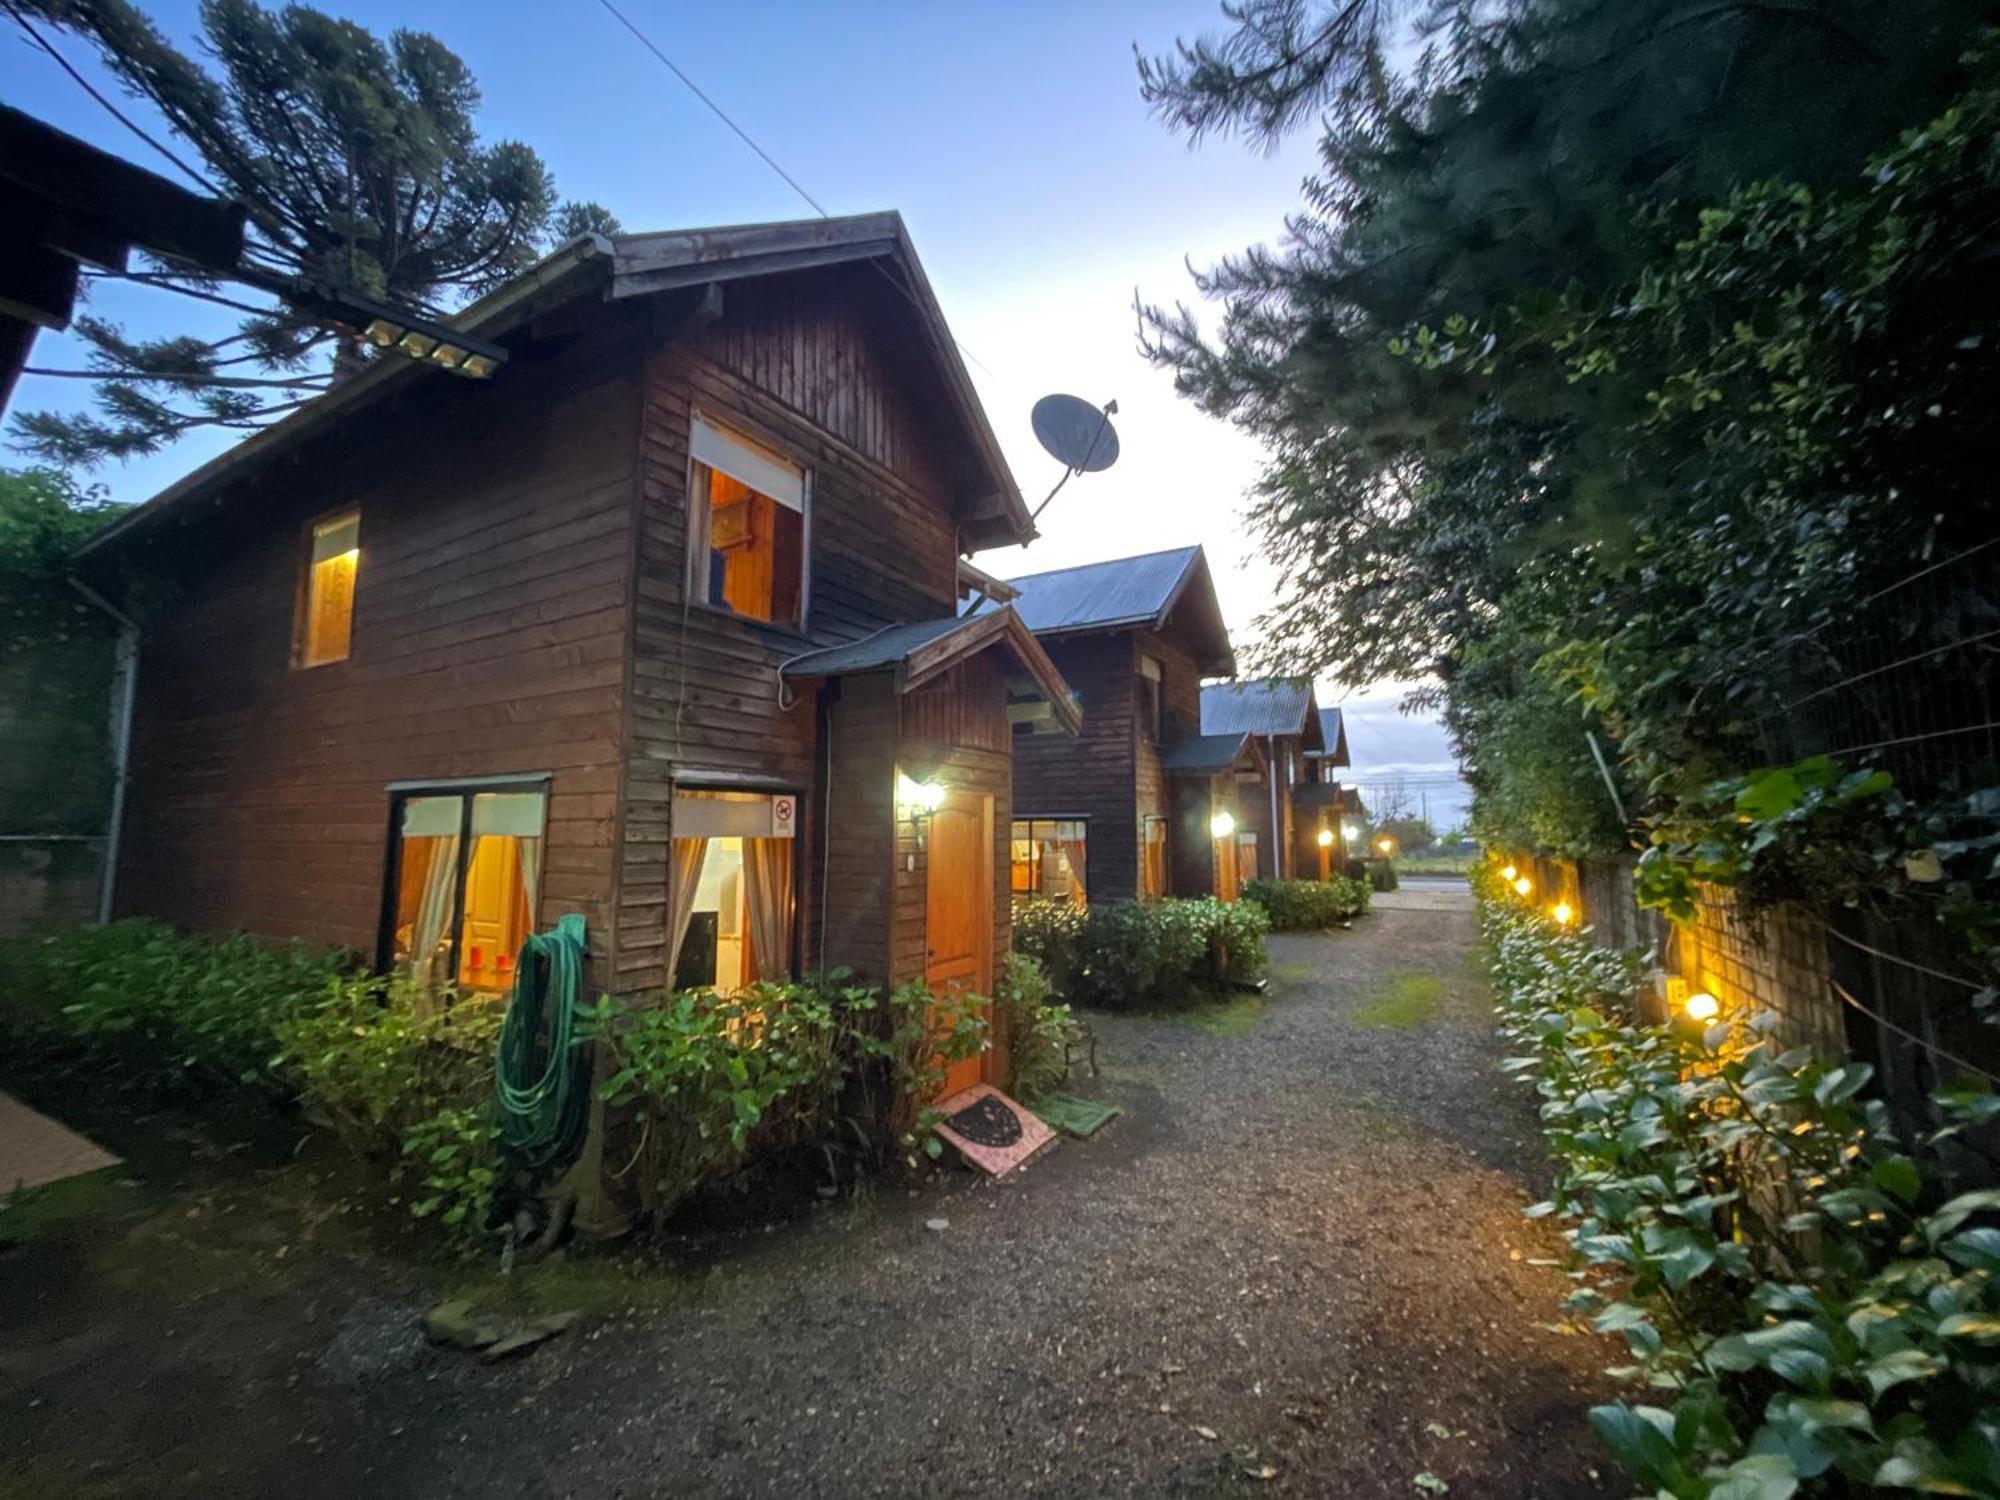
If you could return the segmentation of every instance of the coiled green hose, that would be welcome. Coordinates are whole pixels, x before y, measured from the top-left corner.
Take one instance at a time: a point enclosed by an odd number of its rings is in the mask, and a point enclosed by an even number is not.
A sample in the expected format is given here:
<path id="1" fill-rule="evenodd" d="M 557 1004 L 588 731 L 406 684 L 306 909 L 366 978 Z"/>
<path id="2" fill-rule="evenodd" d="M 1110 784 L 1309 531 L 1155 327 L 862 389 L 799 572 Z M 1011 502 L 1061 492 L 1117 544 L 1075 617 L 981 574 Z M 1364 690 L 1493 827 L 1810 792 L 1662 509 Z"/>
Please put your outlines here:
<path id="1" fill-rule="evenodd" d="M 496 1111 L 503 1145 L 519 1162 L 538 1170 L 564 1167 L 580 1153 L 589 1127 L 593 1061 L 588 1038 L 579 1034 L 583 1005 L 583 974 L 587 950 L 585 920 L 580 914 L 562 916 L 554 932 L 529 936 L 518 961 L 515 983 L 497 1043 L 495 1078 Z"/>

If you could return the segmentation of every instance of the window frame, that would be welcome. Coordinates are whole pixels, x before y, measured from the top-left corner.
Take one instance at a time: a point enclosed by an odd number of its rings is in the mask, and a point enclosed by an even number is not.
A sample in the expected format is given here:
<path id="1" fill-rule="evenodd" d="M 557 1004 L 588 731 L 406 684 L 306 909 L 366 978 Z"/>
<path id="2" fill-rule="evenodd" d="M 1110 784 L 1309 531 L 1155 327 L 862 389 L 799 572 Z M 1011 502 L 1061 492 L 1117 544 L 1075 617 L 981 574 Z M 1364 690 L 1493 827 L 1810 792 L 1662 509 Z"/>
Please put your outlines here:
<path id="1" fill-rule="evenodd" d="M 1014 826 L 1026 824 L 1029 830 L 1026 841 L 1032 845 L 1037 843 L 1033 830 L 1036 824 L 1046 824 L 1052 828 L 1065 824 L 1078 825 L 1082 830 L 1086 864 L 1085 885 L 1085 902 L 1089 900 L 1088 867 L 1092 819 L 1088 815 L 1072 814 L 1046 815 L 1037 814 L 1030 816 L 1010 815 L 1008 835 L 1009 849 L 1009 871 L 1008 888 L 1010 901 L 1069 899 L 1048 896 L 1041 891 L 1039 877 L 1034 888 L 1024 891 L 1014 890 L 1012 847 L 1014 840 Z M 1043 864 L 1039 854 L 1030 855 L 1031 867 L 1039 874 Z M 1051 834 L 1052 841 L 1060 841 L 1059 836 Z"/>
<path id="2" fill-rule="evenodd" d="M 688 447 L 685 486 L 687 564 L 683 584 L 690 606 L 723 618 L 801 638 L 807 634 L 811 608 L 814 504 L 814 468 L 788 446 L 755 424 L 697 407 L 691 412 L 687 432 Z M 696 457 L 694 435 L 698 426 L 708 426 L 751 447 L 768 449 L 775 457 L 798 468 L 801 478 L 800 576 L 798 611 L 796 620 L 766 620 L 742 613 L 708 598 L 707 565 L 711 518 L 710 485 L 707 476 L 714 468 Z"/>
<path id="3" fill-rule="evenodd" d="M 1166 739 L 1166 702 L 1164 684 L 1166 665 L 1164 659 L 1142 649 L 1138 652 L 1135 673 L 1140 685 L 1138 690 L 1143 733 L 1148 743 L 1156 745 L 1164 744 Z M 1148 663 L 1156 669 L 1156 675 L 1149 675 L 1146 670 Z"/>
<path id="4" fill-rule="evenodd" d="M 753 773 L 741 774 L 718 770 L 693 770 L 670 780 L 669 801 L 684 794 L 725 792 L 792 798 L 796 807 L 792 865 L 793 920 L 788 959 L 789 977 L 775 983 L 797 983 L 806 972 L 807 868 L 818 854 L 825 831 L 815 826 L 810 841 L 805 832 L 811 811 L 808 794 L 792 784 Z M 673 974 L 670 968 L 665 981 L 671 990 Z M 721 611 L 732 618 L 747 619 L 730 611 Z M 824 913 L 813 913 L 816 921 L 823 920 Z M 668 897 L 670 905 L 674 893 L 669 888 Z M 768 624 L 751 619 L 752 624 Z M 672 867 L 669 860 L 669 885 Z M 698 884 L 701 871 L 695 872 Z"/>
<path id="5" fill-rule="evenodd" d="M 308 671 L 338 665 L 352 659 L 355 621 L 359 607 L 359 564 L 356 565 L 354 588 L 349 604 L 345 647 L 341 655 L 312 662 L 305 660 L 311 633 L 311 613 L 314 564 L 313 553 L 318 532 L 323 528 L 352 518 L 355 524 L 355 550 L 359 552 L 362 506 L 348 503 L 311 516 L 302 523 L 295 570 L 293 624 L 288 663 L 289 670 Z"/>
<path id="6" fill-rule="evenodd" d="M 541 796 L 545 872 L 553 773 L 534 773 L 494 778 L 464 778 L 395 782 L 387 786 L 388 806 L 385 864 L 374 967 L 379 974 L 389 975 L 394 969 L 395 919 L 400 904 L 402 819 L 405 804 L 413 798 L 456 796 L 461 803 L 456 863 L 449 971 L 455 991 L 460 968 L 465 916 L 465 883 L 471 859 L 473 803 L 477 794 L 531 793 Z M 537 913 L 530 910 L 530 931 L 534 929 Z M 533 904 L 539 907 L 542 891 L 535 891 Z"/>

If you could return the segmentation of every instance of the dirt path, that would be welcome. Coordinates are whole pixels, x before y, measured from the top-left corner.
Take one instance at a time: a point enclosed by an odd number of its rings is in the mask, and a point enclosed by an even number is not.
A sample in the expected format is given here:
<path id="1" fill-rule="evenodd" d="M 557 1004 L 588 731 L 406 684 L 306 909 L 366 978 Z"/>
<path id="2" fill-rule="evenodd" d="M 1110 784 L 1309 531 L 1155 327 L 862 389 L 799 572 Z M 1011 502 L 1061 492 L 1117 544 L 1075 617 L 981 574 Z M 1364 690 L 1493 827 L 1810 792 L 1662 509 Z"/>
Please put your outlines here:
<path id="1" fill-rule="evenodd" d="M 98 1256 L 62 1285 L 22 1292 L 20 1252 L 0 1262 L 0 1456 L 0 1494 L 853 1495 L 1425 1495 L 1428 1475 L 1463 1497 L 1565 1497 L 1623 1493 L 1594 1455 L 1581 1418 L 1610 1352 L 1545 1330 L 1564 1282 L 1531 1262 L 1551 1243 L 1518 1212 L 1537 1175 L 1531 1111 L 1495 1074 L 1490 1020 L 1471 961 L 1472 920 L 1459 893 L 1410 892 L 1344 935 L 1274 940 L 1275 993 L 1193 1019 L 1095 1017 L 1103 1076 L 1083 1089 L 1128 1111 L 1094 1143 L 1064 1145 L 1013 1181 L 830 1205 L 803 1222 L 710 1247 L 605 1298 L 602 1278 L 577 1277 L 600 1308 L 594 1323 L 513 1364 L 489 1367 L 426 1347 L 409 1329 L 433 1289 L 321 1252 L 313 1271 L 268 1283 L 209 1262 L 171 1280 L 183 1293 L 161 1306 L 159 1269 L 195 1253 L 172 1231 L 177 1205 L 153 1210 L 122 1278 Z"/>

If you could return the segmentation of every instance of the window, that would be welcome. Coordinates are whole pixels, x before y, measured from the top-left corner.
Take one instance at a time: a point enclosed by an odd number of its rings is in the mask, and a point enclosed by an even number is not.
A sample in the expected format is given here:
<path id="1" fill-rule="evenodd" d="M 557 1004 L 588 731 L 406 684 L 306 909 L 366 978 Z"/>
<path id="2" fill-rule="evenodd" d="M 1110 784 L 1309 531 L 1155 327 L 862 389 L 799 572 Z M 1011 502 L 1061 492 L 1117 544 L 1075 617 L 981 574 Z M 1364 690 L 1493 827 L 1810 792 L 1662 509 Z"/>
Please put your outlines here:
<path id="1" fill-rule="evenodd" d="M 806 476 L 804 468 L 750 439 L 696 418 L 692 428 L 690 503 L 692 533 L 690 590 L 699 602 L 755 620 L 796 625 L 803 620 L 806 562 Z"/>
<path id="2" fill-rule="evenodd" d="M 712 989 L 726 996 L 757 980 L 786 980 L 791 974 L 795 908 L 794 857 L 797 798 L 791 795 L 682 789 L 674 795 L 669 910 L 672 984 L 675 989 Z"/>
<path id="3" fill-rule="evenodd" d="M 1012 822 L 1010 850 L 1010 889 L 1016 903 L 1037 899 L 1067 900 L 1079 907 L 1086 905 L 1087 821 L 1080 819 L 1019 819 Z"/>
<path id="4" fill-rule="evenodd" d="M 354 598 L 359 558 L 359 511 L 349 511 L 311 524 L 306 569 L 300 596 L 294 655 L 296 666 L 311 668 L 347 659 L 350 651 Z"/>
<path id="5" fill-rule="evenodd" d="M 1165 736 L 1162 663 L 1156 658 L 1142 654 L 1139 658 L 1139 708 L 1143 731 L 1153 743 L 1163 743 Z"/>
<path id="6" fill-rule="evenodd" d="M 451 983 L 464 992 L 498 992 L 511 988 L 518 954 L 535 921 L 543 857 L 546 798 L 542 784 L 460 790 L 423 788 L 392 793 L 392 831 L 384 958 L 399 973 L 435 988 Z"/>
<path id="7" fill-rule="evenodd" d="M 1258 878 L 1258 838 L 1255 832 L 1238 832 L 1236 842 L 1237 886 Z"/>
<path id="8" fill-rule="evenodd" d="M 1149 814 L 1142 821 L 1142 898 L 1159 899 L 1166 896 L 1168 883 L 1167 818 Z"/>

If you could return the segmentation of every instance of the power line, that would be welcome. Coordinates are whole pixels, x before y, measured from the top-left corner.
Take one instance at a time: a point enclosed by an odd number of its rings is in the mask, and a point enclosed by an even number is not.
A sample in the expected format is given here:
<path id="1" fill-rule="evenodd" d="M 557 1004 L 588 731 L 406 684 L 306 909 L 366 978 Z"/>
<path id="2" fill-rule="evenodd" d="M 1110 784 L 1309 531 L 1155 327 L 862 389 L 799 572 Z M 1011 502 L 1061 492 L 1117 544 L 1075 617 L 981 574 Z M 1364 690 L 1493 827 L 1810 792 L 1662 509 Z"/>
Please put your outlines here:
<path id="1" fill-rule="evenodd" d="M 830 217 L 825 208 L 730 116 L 609 0 L 599 0 L 600 5 L 617 20 L 691 92 L 823 218 Z"/>
<path id="2" fill-rule="evenodd" d="M 821 203 L 658 46 L 609 0 L 599 0 L 599 4 L 614 18 L 824 220 L 832 217 Z M 1001 378 L 954 335 L 947 331 L 952 343 L 961 355 L 995 381 Z M 868 263 L 915 308 L 919 307 L 914 294 L 895 279 L 879 261 L 871 259 Z"/>
<path id="3" fill-rule="evenodd" d="M 99 91 L 33 27 L 24 15 L 10 3 L 5 6 L 8 13 L 37 47 L 53 60 L 94 100 L 130 131 L 196 183 L 203 191 L 214 197 L 225 196 L 211 183 L 170 149 L 137 124 Z"/>

